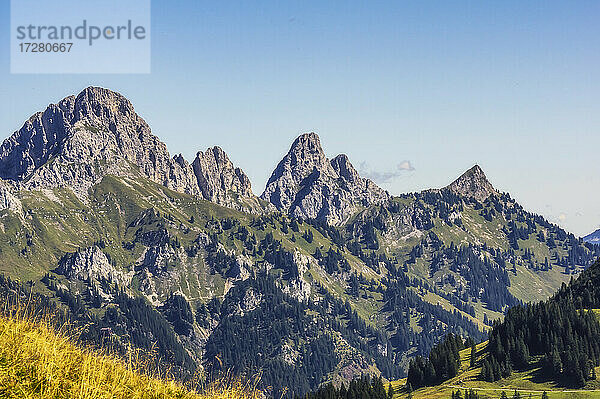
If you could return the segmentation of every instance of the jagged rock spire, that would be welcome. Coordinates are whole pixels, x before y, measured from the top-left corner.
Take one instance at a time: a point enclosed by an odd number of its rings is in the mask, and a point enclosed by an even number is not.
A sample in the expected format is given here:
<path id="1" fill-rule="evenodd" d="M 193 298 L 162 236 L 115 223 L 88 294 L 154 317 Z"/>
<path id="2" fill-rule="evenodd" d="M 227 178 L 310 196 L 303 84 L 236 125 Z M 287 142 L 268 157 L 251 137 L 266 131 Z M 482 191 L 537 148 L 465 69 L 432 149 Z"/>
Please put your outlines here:
<path id="1" fill-rule="evenodd" d="M 267 184 L 261 198 L 272 203 L 279 210 L 298 217 L 326 220 L 330 224 L 340 224 L 344 222 L 362 207 L 377 203 L 381 203 L 389 198 L 389 194 L 367 179 L 361 178 L 345 154 L 339 155 L 330 161 L 326 157 L 320 143 L 318 135 L 312 132 L 300 135 L 293 143 L 288 152 L 277 166 Z"/>
<path id="2" fill-rule="evenodd" d="M 204 198 L 211 201 L 222 204 L 226 204 L 230 198 L 230 194 L 234 193 L 244 197 L 248 197 L 252 196 L 251 185 L 250 180 L 240 168 L 235 167 L 221 147 L 216 147 L 209 148 L 204 152 L 198 152 L 192 166 L 199 187 Z"/>

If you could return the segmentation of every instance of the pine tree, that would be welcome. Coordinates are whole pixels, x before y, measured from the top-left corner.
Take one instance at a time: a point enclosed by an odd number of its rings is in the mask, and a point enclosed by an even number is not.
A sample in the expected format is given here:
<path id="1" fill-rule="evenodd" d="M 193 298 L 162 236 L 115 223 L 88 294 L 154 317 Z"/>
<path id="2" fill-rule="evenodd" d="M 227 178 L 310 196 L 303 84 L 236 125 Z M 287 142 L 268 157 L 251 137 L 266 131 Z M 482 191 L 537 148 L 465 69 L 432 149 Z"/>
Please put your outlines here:
<path id="1" fill-rule="evenodd" d="M 475 367 L 476 361 L 476 354 L 477 350 L 476 349 L 476 345 L 474 341 L 473 342 L 471 348 L 470 361 L 470 365 L 471 367 Z"/>
<path id="2" fill-rule="evenodd" d="M 562 367 L 563 367 L 561 359 L 559 354 L 556 348 L 555 347 L 551 354 L 550 363 L 550 367 L 552 371 L 555 376 L 559 376 L 562 372 Z"/>

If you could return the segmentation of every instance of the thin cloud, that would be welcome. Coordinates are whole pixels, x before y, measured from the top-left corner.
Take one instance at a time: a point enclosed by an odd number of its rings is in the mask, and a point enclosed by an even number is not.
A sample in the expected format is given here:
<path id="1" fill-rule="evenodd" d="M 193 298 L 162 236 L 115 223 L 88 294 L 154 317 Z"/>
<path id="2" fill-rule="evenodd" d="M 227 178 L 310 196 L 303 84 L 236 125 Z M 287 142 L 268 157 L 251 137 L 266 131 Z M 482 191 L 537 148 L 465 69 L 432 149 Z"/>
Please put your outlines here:
<path id="1" fill-rule="evenodd" d="M 405 160 L 398 164 L 397 166 L 398 170 L 414 171 L 415 169 L 409 160 Z"/>
<path id="2" fill-rule="evenodd" d="M 404 175 L 408 172 L 414 171 L 415 169 L 412 164 L 409 160 L 405 160 L 397 164 L 395 169 L 391 171 L 380 171 L 372 169 L 365 161 L 360 163 L 359 171 L 360 175 L 380 184 L 384 183 L 388 183 Z"/>
<path id="3" fill-rule="evenodd" d="M 546 210 L 545 215 L 546 217 L 550 222 L 563 226 L 565 222 L 569 219 L 568 214 L 565 212 L 555 212 L 552 210 L 552 206 L 548 205 L 546 205 L 547 212 Z"/>

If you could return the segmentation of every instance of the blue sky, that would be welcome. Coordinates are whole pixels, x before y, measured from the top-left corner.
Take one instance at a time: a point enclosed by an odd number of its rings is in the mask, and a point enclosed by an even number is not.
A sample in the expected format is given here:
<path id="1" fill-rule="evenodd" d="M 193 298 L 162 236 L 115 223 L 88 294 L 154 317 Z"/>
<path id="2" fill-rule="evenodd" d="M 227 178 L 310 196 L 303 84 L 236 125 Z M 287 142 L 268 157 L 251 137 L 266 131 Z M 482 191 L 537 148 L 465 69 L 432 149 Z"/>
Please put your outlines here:
<path id="1" fill-rule="evenodd" d="M 0 135 L 7 138 L 33 113 L 92 84 L 107 87 L 126 95 L 160 138 L 166 142 L 172 155 L 181 152 L 189 161 L 197 151 L 218 144 L 250 175 L 255 193 L 261 193 L 272 170 L 297 135 L 308 130 L 319 133 L 327 155 L 346 153 L 363 174 L 378 177 L 382 186 L 394 194 L 446 185 L 474 163 L 480 164 L 496 188 L 509 192 L 525 206 L 581 236 L 600 227 L 600 169 L 597 158 L 600 142 L 600 3 L 596 1 L 491 2 L 405 1 L 337 2 L 311 1 L 215 2 L 193 1 L 152 1 L 152 73 L 147 75 L 11 75 L 9 53 L 9 2 L 5 0 L 0 7 L 0 116 Z M 397 167 L 408 160 L 414 170 Z"/>

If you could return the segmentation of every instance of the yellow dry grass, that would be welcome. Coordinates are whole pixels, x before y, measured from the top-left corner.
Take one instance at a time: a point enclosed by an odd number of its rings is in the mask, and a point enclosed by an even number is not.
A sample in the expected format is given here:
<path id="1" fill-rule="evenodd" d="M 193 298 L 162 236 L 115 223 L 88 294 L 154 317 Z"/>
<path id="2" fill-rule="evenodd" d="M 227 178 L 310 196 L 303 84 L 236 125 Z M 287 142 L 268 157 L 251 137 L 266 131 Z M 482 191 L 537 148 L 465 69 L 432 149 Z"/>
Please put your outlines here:
<path id="1" fill-rule="evenodd" d="M 0 315 L 0 398 L 130 398 L 235 399 L 255 399 L 261 395 L 251 386 L 243 383 L 238 379 L 228 379 L 206 387 L 200 394 L 190 391 L 167 375 L 156 375 L 150 376 L 142 372 L 141 364 L 133 356 L 127 361 L 100 351 L 79 347 L 73 343 L 67 325 L 58 331 L 43 320 L 36 320 L 22 312 L 12 312 L 13 316 Z"/>

